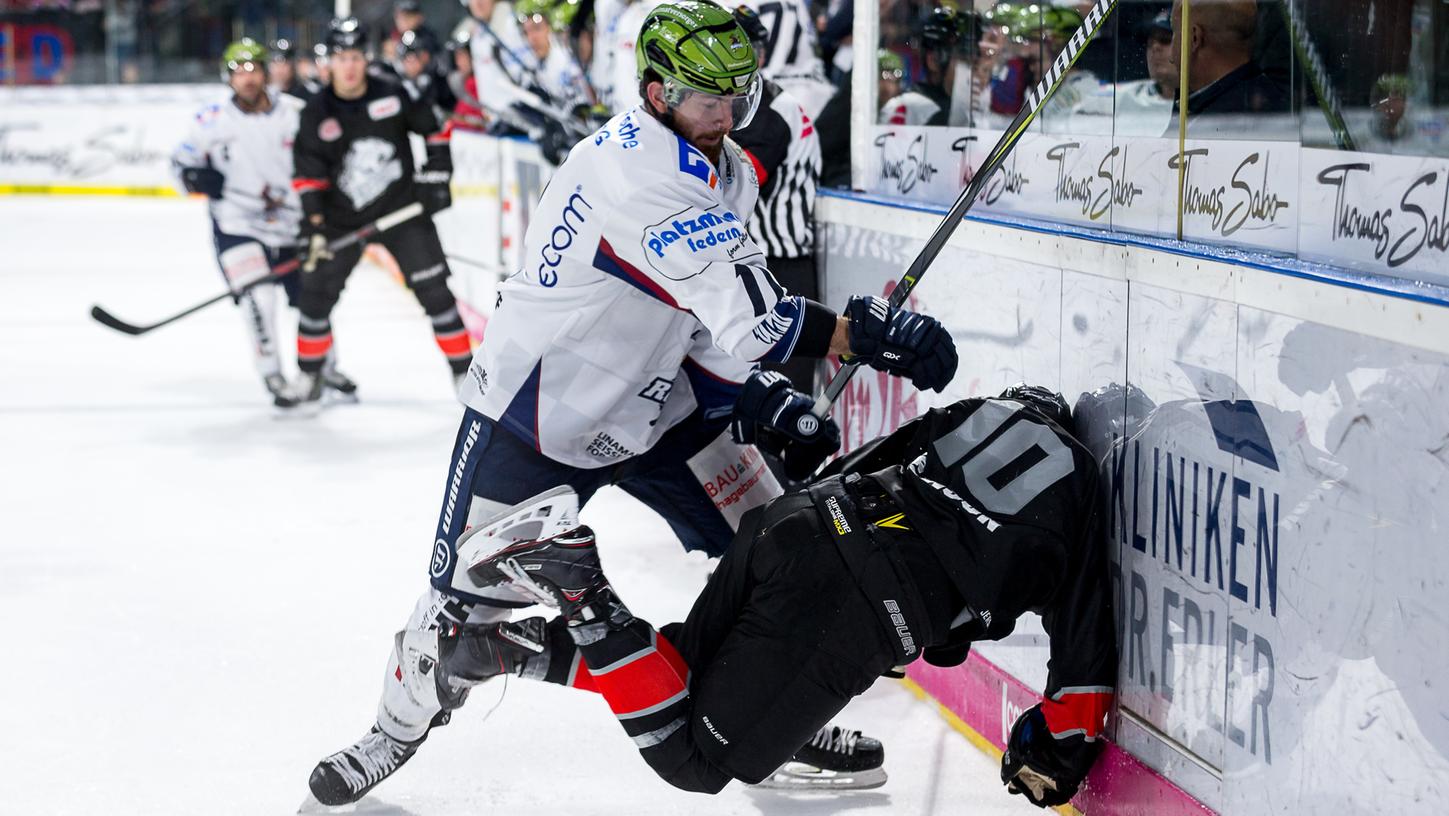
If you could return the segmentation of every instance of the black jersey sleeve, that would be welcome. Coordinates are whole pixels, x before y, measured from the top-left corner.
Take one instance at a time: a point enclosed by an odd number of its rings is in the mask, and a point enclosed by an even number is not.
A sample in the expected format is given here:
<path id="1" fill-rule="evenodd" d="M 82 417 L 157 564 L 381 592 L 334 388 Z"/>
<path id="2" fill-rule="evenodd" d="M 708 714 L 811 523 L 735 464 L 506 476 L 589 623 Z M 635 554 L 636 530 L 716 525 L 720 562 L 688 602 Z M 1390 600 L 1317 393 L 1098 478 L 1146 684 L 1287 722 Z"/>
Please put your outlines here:
<path id="1" fill-rule="evenodd" d="M 446 126 L 441 126 L 437 118 L 434 107 L 428 99 L 416 97 L 410 89 L 400 88 L 398 94 L 402 101 L 405 119 L 409 131 L 424 136 L 427 156 L 424 172 L 434 172 L 451 173 L 452 167 L 450 142 L 451 138 L 451 122 Z"/>
<path id="2" fill-rule="evenodd" d="M 292 186 L 300 195 L 304 216 L 308 217 L 323 214 L 325 194 L 330 188 L 333 172 L 320 133 L 321 124 L 326 118 L 322 94 L 318 94 L 307 103 L 300 115 L 298 130 L 293 143 L 293 156 L 294 168 Z"/>

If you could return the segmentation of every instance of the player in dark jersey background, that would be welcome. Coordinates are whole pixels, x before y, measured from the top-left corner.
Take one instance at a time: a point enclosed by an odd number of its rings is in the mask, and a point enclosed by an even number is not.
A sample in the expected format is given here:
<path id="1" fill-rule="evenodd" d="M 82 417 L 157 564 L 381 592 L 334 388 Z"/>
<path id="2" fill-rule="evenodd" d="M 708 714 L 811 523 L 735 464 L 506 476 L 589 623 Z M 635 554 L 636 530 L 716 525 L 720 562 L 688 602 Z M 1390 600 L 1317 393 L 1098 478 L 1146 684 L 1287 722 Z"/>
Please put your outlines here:
<path id="1" fill-rule="evenodd" d="M 800 744 L 879 677 L 923 656 L 932 665 L 959 665 L 973 641 L 1004 639 L 1024 612 L 1038 612 L 1050 641 L 1049 675 L 1043 701 L 1020 715 L 1012 730 L 1001 773 L 1009 788 L 1045 808 L 1070 801 L 1100 751 L 1106 716 L 1113 700 L 1117 662 L 1106 542 L 1095 534 L 1097 474 L 1094 458 L 1071 434 L 1071 414 L 1060 396 L 1040 387 L 1016 386 L 996 398 L 973 398 L 931 411 L 834 464 L 807 489 L 787 494 L 748 517 L 685 621 L 657 630 L 631 614 L 607 583 L 587 527 L 546 540 L 514 543 L 471 567 L 479 581 L 506 582 L 560 608 L 561 617 L 455 630 L 440 637 L 442 676 L 511 672 L 601 692 L 648 763 L 669 783 L 687 790 L 716 793 L 733 778 L 753 783 L 769 776 Z M 762 419 L 774 433 L 789 429 Z"/>
<path id="2" fill-rule="evenodd" d="M 303 213 L 302 238 L 307 252 L 299 301 L 298 363 L 301 374 L 296 395 L 302 401 L 316 401 L 326 386 L 350 393 L 356 386 L 335 371 L 330 314 L 364 248 L 360 245 L 332 254 L 326 250 L 327 242 L 416 201 L 424 205 L 425 214 L 402 223 L 374 238 L 394 256 L 406 282 L 431 320 L 435 337 L 452 370 L 455 382 L 465 373 L 472 357 L 469 340 L 447 281 L 450 272 L 431 215 L 451 205 L 449 182 L 452 168 L 448 132 L 441 128 L 431 105 L 417 101 L 405 87 L 367 70 L 366 37 L 355 17 L 334 21 L 328 35 L 331 84 L 310 100 L 303 111 L 294 147 L 294 187 L 301 195 Z M 410 132 L 426 137 L 427 159 L 421 171 L 415 174 Z"/>

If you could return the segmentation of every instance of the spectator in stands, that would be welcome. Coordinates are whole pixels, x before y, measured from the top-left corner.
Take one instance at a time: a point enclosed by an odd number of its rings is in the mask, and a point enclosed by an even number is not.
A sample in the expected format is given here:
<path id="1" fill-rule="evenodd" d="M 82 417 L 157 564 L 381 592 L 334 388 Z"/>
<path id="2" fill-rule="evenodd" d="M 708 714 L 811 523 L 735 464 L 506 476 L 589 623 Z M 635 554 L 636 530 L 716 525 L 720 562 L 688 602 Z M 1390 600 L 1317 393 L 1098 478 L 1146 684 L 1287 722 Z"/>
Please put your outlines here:
<path id="1" fill-rule="evenodd" d="M 1245 117 L 1258 116 L 1253 128 L 1254 138 L 1297 138 L 1298 126 L 1287 116 L 1272 117 L 1267 115 L 1289 113 L 1289 90 L 1267 75 L 1252 58 L 1257 27 L 1257 0 L 1192 0 L 1188 30 L 1183 29 L 1182 0 L 1175 0 L 1171 17 L 1173 35 L 1169 53 L 1175 71 L 1179 69 L 1184 37 L 1188 46 L 1187 91 L 1188 136 L 1241 138 Z M 1178 108 L 1174 108 L 1166 136 L 1176 136 Z"/>
<path id="2" fill-rule="evenodd" d="M 1172 26 L 1169 12 L 1165 9 L 1157 15 L 1140 26 L 1139 31 L 1145 43 L 1147 78 L 1119 83 L 1114 87 L 1104 86 L 1106 99 L 1092 98 L 1079 114 L 1104 114 L 1112 132 L 1127 136 L 1158 136 L 1162 134 L 1172 116 L 1178 82 L 1178 73 L 1172 58 Z M 1080 115 L 1074 123 L 1074 130 L 1081 131 L 1080 122 L 1084 117 Z"/>

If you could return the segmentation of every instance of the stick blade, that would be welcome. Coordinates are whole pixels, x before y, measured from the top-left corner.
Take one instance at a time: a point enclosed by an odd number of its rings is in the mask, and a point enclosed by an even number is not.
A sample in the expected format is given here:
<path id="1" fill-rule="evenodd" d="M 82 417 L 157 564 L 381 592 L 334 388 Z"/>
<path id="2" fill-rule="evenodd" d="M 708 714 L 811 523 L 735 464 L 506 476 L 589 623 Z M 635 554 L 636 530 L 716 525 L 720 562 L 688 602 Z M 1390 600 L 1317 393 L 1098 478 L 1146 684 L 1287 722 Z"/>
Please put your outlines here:
<path id="1" fill-rule="evenodd" d="M 146 329 L 123 321 L 111 314 L 98 305 L 93 305 L 90 314 L 94 320 L 112 329 L 128 335 L 135 336 L 145 333 Z"/>

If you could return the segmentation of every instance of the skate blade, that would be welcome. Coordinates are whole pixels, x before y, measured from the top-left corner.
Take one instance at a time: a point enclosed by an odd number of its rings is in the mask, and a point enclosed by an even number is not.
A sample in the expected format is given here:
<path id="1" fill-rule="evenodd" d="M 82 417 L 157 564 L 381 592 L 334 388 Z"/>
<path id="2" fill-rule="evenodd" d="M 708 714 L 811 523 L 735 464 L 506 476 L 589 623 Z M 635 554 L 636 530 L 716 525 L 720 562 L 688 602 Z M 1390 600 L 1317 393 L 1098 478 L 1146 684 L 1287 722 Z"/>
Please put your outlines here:
<path id="1" fill-rule="evenodd" d="M 776 790 L 842 791 L 851 790 L 868 790 L 878 788 L 885 784 L 888 777 L 883 767 L 851 772 L 825 770 L 803 763 L 791 761 L 787 763 L 766 779 L 753 787 Z"/>
<path id="2" fill-rule="evenodd" d="M 395 816 L 406 811 L 400 810 L 396 805 L 366 796 L 353 803 L 331 806 L 320 803 L 310 792 L 297 810 L 297 814 L 354 814 L 354 816 Z"/>

